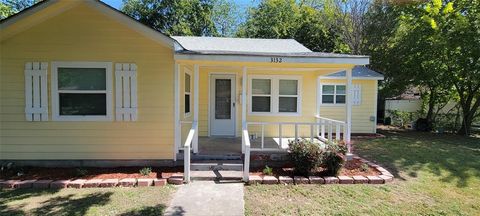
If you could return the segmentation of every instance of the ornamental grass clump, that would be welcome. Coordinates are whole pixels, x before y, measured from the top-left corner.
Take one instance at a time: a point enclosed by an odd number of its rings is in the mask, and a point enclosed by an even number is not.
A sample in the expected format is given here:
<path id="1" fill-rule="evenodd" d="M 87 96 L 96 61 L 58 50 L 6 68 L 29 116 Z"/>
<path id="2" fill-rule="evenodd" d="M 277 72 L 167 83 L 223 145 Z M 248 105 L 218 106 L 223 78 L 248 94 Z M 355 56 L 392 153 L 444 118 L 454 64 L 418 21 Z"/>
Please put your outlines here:
<path id="1" fill-rule="evenodd" d="M 298 175 L 308 176 L 313 170 L 321 165 L 322 159 L 321 161 L 322 150 L 319 144 L 313 142 L 305 139 L 290 141 L 289 144 L 289 157 L 294 167 L 295 174 Z"/>

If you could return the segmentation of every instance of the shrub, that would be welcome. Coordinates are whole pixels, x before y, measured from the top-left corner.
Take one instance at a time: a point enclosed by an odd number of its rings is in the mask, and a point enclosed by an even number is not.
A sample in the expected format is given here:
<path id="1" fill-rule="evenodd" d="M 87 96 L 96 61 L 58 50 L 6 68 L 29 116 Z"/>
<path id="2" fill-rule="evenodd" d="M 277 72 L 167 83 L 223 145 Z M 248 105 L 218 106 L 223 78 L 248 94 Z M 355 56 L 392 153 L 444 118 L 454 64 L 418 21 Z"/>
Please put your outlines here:
<path id="1" fill-rule="evenodd" d="M 76 176 L 78 177 L 82 177 L 87 175 L 88 174 L 88 170 L 83 168 L 76 168 L 75 173 Z"/>
<path id="2" fill-rule="evenodd" d="M 268 175 L 273 175 L 273 169 L 271 167 L 267 166 L 265 166 L 265 168 L 263 170 L 263 174 Z"/>
<path id="3" fill-rule="evenodd" d="M 152 173 L 152 168 L 150 167 L 145 167 L 141 169 L 140 168 L 139 172 L 141 175 L 146 176 L 150 175 L 151 171 Z"/>
<path id="4" fill-rule="evenodd" d="M 366 172 L 368 171 L 369 167 L 367 164 L 362 164 L 360 168 L 361 171 Z"/>
<path id="5" fill-rule="evenodd" d="M 336 176 L 345 162 L 344 155 L 346 151 L 346 149 L 344 145 L 340 145 L 336 143 L 330 142 L 325 143 L 325 148 L 322 153 L 322 164 L 326 169 L 326 174 L 329 175 Z"/>
<path id="6" fill-rule="evenodd" d="M 310 141 L 305 139 L 290 141 L 289 144 L 289 149 L 288 154 L 291 161 L 294 167 L 295 173 L 300 175 L 307 176 L 311 173 L 312 169 L 317 168 L 321 163 L 322 150 L 319 144 Z"/>

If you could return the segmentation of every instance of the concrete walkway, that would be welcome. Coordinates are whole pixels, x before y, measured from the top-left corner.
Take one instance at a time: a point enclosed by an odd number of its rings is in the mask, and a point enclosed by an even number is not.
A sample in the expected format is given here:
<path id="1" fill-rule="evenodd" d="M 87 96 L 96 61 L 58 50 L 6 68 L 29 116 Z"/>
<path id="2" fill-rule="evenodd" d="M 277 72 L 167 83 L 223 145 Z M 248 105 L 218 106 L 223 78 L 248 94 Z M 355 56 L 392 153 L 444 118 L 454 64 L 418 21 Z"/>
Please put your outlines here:
<path id="1" fill-rule="evenodd" d="M 227 216 L 240 216 L 244 215 L 244 183 L 218 183 L 211 181 L 197 181 L 186 185 L 181 186 L 177 192 L 176 192 L 170 205 L 166 210 L 164 215 L 196 215 L 201 216 L 205 215 L 212 216 L 216 215 Z"/>

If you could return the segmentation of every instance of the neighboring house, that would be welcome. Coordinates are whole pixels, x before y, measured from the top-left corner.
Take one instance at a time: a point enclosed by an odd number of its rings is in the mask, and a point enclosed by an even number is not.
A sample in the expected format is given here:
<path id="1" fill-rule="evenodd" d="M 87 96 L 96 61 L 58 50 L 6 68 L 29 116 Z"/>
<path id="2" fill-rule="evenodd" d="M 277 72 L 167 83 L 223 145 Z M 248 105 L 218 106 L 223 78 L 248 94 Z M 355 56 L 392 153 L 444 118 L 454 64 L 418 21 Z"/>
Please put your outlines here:
<path id="1" fill-rule="evenodd" d="M 297 137 L 318 137 L 322 140 L 342 137 L 349 144 L 351 133 L 376 133 L 377 82 L 384 77 L 359 65 L 369 65 L 369 57 L 361 56 L 313 52 L 292 39 L 252 39 L 197 37 L 170 37 L 150 28 L 98 1 L 58 1 L 46 0 L 1 22 L 0 109 L 0 160 L 16 160 L 25 164 L 42 165 L 39 160 L 63 166 L 73 161 L 111 163 L 116 160 L 121 165 L 130 165 L 137 161 L 155 161 L 159 164 L 173 164 L 180 152 L 191 145 L 194 153 L 202 152 L 202 144 L 214 152 L 229 145 L 239 154 L 249 151 L 284 150 L 287 141 Z M 215 137 L 229 137 L 219 142 Z"/>

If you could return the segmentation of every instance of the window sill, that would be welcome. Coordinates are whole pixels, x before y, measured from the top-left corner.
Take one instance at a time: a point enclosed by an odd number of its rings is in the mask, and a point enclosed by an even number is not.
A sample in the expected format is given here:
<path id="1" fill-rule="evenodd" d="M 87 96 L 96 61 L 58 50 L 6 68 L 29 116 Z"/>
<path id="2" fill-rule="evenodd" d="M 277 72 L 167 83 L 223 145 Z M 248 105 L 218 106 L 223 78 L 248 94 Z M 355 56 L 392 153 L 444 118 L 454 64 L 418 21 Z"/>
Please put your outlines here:
<path id="1" fill-rule="evenodd" d="M 52 121 L 95 121 L 102 122 L 109 121 L 113 121 L 113 116 L 52 116 Z"/>
<path id="2" fill-rule="evenodd" d="M 252 112 L 249 112 L 248 115 L 251 116 L 278 116 L 283 117 L 281 116 L 290 117 L 299 117 L 303 115 L 300 113 L 269 113 Z"/>

